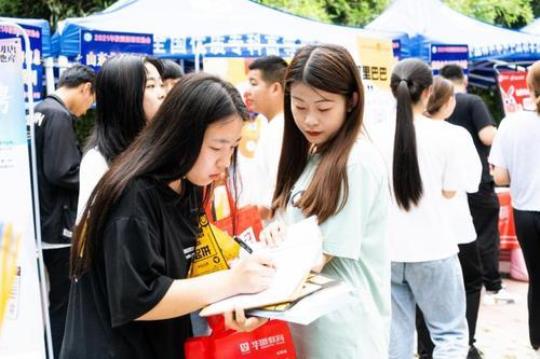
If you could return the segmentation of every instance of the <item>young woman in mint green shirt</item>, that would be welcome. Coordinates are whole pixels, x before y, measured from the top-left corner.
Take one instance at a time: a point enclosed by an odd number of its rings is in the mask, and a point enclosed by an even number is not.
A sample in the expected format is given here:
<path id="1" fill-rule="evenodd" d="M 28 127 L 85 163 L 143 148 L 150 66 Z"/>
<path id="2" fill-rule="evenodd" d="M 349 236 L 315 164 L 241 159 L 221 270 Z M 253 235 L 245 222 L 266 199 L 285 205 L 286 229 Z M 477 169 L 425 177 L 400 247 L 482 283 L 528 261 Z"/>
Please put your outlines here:
<path id="1" fill-rule="evenodd" d="M 289 67 L 285 81 L 284 138 L 273 204 L 274 217 L 281 217 L 288 225 L 313 215 L 317 216 L 323 236 L 323 258 L 317 270 L 326 275 L 346 282 L 358 290 L 359 302 L 326 315 L 307 326 L 291 325 L 298 357 L 314 359 L 323 358 L 384 358 L 388 356 L 390 312 L 390 257 L 385 233 L 389 191 L 383 159 L 362 131 L 363 107 L 363 91 L 358 69 L 348 51 L 340 46 L 329 45 L 305 46 L 297 52 Z M 263 234 L 263 239 L 272 242 L 278 235 L 279 225 L 271 225 Z"/>

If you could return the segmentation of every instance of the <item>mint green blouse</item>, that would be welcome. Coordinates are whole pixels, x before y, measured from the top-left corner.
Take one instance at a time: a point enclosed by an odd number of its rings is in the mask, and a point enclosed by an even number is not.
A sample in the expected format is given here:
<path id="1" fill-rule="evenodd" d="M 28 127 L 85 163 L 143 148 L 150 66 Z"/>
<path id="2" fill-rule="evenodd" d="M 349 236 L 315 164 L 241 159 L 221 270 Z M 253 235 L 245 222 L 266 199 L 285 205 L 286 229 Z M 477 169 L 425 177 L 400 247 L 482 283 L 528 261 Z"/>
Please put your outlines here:
<path id="1" fill-rule="evenodd" d="M 322 273 L 350 284 L 358 290 L 359 304 L 350 305 L 324 316 L 307 326 L 292 324 L 290 325 L 299 358 L 317 359 L 321 358 L 388 358 L 390 322 L 390 258 L 386 229 L 387 209 L 390 198 L 386 170 L 382 157 L 371 142 L 364 138 L 357 140 L 349 156 L 347 168 L 349 187 L 349 197 L 343 209 L 320 225 L 323 236 L 323 253 L 334 257 L 324 266 Z M 287 223 L 295 223 L 305 218 L 301 211 L 292 204 L 308 186 L 319 163 L 320 157 L 315 155 L 310 158 L 304 171 L 293 188 L 290 203 L 282 215 Z"/>

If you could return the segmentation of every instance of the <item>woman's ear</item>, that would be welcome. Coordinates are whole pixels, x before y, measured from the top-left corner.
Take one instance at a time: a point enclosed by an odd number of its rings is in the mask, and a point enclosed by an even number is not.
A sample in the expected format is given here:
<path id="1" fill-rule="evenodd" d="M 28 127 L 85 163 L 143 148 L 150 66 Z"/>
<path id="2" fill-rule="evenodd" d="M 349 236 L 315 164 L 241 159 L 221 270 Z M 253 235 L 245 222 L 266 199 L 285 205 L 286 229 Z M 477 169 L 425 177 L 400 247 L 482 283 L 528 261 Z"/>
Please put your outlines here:
<path id="1" fill-rule="evenodd" d="M 347 112 L 351 112 L 353 108 L 355 108 L 358 104 L 359 100 L 359 96 L 357 92 L 353 92 L 352 96 L 350 98 L 347 102 Z"/>

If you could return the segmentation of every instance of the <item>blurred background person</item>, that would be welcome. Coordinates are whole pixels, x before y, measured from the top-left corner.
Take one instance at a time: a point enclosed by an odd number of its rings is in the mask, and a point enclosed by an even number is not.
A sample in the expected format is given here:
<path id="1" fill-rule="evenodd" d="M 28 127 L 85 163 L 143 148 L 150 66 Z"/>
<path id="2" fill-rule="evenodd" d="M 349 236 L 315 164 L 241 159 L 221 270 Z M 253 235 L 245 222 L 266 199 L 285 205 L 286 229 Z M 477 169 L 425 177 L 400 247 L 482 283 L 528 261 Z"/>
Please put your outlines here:
<path id="1" fill-rule="evenodd" d="M 476 234 L 467 199 L 467 193 L 477 192 L 482 172 L 482 165 L 470 134 L 463 127 L 450 124 L 445 120 L 453 113 L 456 104 L 453 86 L 451 82 L 437 75 L 434 80 L 431 94 L 428 101 L 425 115 L 438 122 L 443 126 L 454 144 L 455 154 L 464 165 L 461 172 L 461 184 L 456 192 L 455 196 L 447 201 L 448 217 L 450 221 L 450 228 L 459 247 L 458 256 L 463 274 L 466 296 L 466 314 L 469 331 L 469 351 L 466 359 L 474 359 L 481 358 L 479 351 L 474 345 L 476 328 L 482 287 L 482 269 L 476 239 Z M 421 311 L 417 309 L 418 353 L 420 358 L 427 359 L 432 357 L 434 347 L 422 316 Z"/>
<path id="2" fill-rule="evenodd" d="M 502 281 L 499 269 L 499 251 L 500 241 L 498 229 L 499 211 L 500 207 L 498 199 L 494 189 L 495 184 L 489 172 L 489 167 L 487 159 L 492 142 L 497 132 L 496 125 L 486 105 L 479 96 L 467 93 L 467 80 L 460 66 L 452 64 L 443 67 L 440 71 L 441 76 L 449 80 L 453 83 L 456 94 L 456 107 L 453 113 L 446 121 L 467 129 L 472 137 L 482 164 L 482 178 L 478 192 L 468 194 L 468 200 L 477 236 L 477 243 L 482 263 L 483 279 L 483 284 L 486 290 L 484 302 L 489 303 L 513 303 L 516 299 L 502 287 Z"/>
<path id="3" fill-rule="evenodd" d="M 172 60 L 168 59 L 161 59 L 163 70 L 161 74 L 166 93 L 168 93 L 177 82 L 184 76 L 184 72 L 182 68 L 179 64 Z"/>
<path id="4" fill-rule="evenodd" d="M 465 316 L 465 291 L 459 262 L 457 241 L 452 231 L 447 209 L 448 201 L 455 195 L 461 180 L 462 163 L 455 153 L 455 144 L 442 124 L 424 116 L 432 88 L 433 79 L 430 67 L 418 59 L 401 60 L 394 68 L 391 77 L 390 86 L 396 101 L 396 116 L 394 121 L 387 121 L 371 131 L 385 158 L 390 175 L 393 198 L 388 223 L 391 246 L 392 273 L 391 277 L 392 295 L 392 319 L 390 339 L 390 359 L 407 359 L 412 357 L 414 349 L 416 305 L 421 309 L 435 347 L 432 355 L 436 358 L 466 358 L 468 347 L 468 334 Z"/>
<path id="5" fill-rule="evenodd" d="M 241 184 L 246 187 L 248 192 L 254 193 L 253 203 L 259 206 L 260 214 L 263 219 L 269 218 L 272 199 L 274 192 L 283 138 L 284 121 L 283 116 L 284 81 L 287 64 L 281 57 L 275 56 L 260 57 L 249 65 L 248 79 L 249 85 L 246 91 L 246 97 L 251 104 L 253 111 L 260 113 L 267 119 L 268 125 L 262 131 L 255 152 L 255 172 L 256 176 Z"/>
<path id="6" fill-rule="evenodd" d="M 489 156 L 489 162 L 494 166 L 493 173 L 495 181 L 498 185 L 510 185 L 515 224 L 517 237 L 522 249 L 529 277 L 528 302 L 528 315 L 530 343 L 540 358 L 540 157 L 537 153 L 540 140 L 540 62 L 536 61 L 528 70 L 527 83 L 531 97 L 536 105 L 536 111 L 525 110 L 502 120 Z"/>
<path id="7" fill-rule="evenodd" d="M 96 121 L 91 135 L 86 145 L 80 168 L 81 173 L 77 215 L 77 219 L 80 219 L 89 198 L 96 185 L 112 163 L 131 143 L 152 118 L 157 111 L 165 96 L 165 91 L 161 78 L 163 69 L 159 60 L 153 58 L 134 55 L 121 55 L 109 59 L 101 68 L 97 75 L 96 82 Z"/>

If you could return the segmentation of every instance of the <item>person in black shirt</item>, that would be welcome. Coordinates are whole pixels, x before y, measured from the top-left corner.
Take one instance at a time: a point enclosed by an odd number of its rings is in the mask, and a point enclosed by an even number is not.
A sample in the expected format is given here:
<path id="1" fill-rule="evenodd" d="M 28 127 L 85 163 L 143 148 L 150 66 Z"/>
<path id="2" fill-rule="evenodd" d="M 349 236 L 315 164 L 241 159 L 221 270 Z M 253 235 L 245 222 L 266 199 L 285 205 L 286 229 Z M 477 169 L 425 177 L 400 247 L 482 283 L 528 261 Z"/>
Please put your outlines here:
<path id="1" fill-rule="evenodd" d="M 79 64 L 65 70 L 60 77 L 57 92 L 47 97 L 35 107 L 34 119 L 37 171 L 39 195 L 41 234 L 42 241 L 51 244 L 67 244 L 55 248 L 47 249 L 42 253 L 49 278 L 50 287 L 49 296 L 49 310 L 54 352 L 57 357 L 60 350 L 64 329 L 70 283 L 69 278 L 69 244 L 75 219 L 79 185 L 79 168 L 81 160 L 81 153 L 74 129 L 74 121 L 88 110 L 94 100 L 95 73 L 89 68 Z"/>
<path id="2" fill-rule="evenodd" d="M 479 191 L 468 195 L 469 206 L 477 236 L 477 241 L 467 245 L 460 245 L 460 260 L 464 276 L 467 283 L 467 314 L 469 325 L 469 342 L 471 349 L 468 358 L 481 358 L 474 346 L 475 329 L 482 285 L 486 286 L 486 294 L 495 300 L 500 300 L 509 302 L 513 301 L 512 296 L 502 288 L 502 280 L 499 271 L 499 235 L 498 231 L 499 205 L 498 199 L 494 189 L 494 181 L 489 172 L 489 166 L 487 160 L 490 148 L 497 131 L 495 123 L 482 99 L 478 96 L 466 93 L 467 81 L 460 66 L 454 65 L 445 65 L 440 72 L 441 76 L 449 80 L 453 83 L 456 94 L 456 106 L 452 115 L 446 120 L 450 123 L 464 127 L 471 135 L 482 164 L 482 173 Z M 477 273 L 483 274 L 481 279 Z M 478 262 L 478 254 L 480 258 Z"/>
<path id="3" fill-rule="evenodd" d="M 240 293 L 255 293 L 267 288 L 274 274 L 272 259 L 259 253 L 239 260 L 232 269 L 194 278 L 187 278 L 192 250 L 199 232 L 197 225 L 206 195 L 212 192 L 207 188 L 227 170 L 240 138 L 243 120 L 247 119 L 247 112 L 238 91 L 230 84 L 208 74 L 193 74 L 185 77 L 172 89 L 151 122 L 121 156 L 117 158 L 92 193 L 75 233 L 71 257 L 72 282 L 65 335 L 61 355 L 62 359 L 111 358 L 184 358 L 184 343 L 191 335 L 190 313 L 218 300 Z M 237 309 L 233 320 L 232 312 L 225 315 L 226 325 L 237 330 L 252 330 L 266 321 L 258 318 L 245 318 L 243 310 Z"/>

